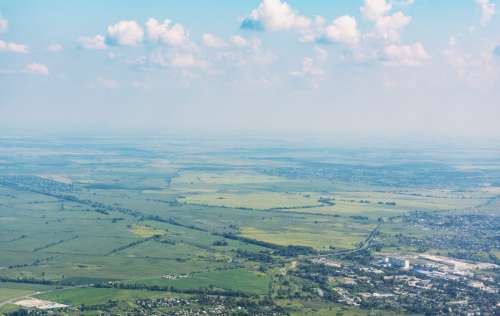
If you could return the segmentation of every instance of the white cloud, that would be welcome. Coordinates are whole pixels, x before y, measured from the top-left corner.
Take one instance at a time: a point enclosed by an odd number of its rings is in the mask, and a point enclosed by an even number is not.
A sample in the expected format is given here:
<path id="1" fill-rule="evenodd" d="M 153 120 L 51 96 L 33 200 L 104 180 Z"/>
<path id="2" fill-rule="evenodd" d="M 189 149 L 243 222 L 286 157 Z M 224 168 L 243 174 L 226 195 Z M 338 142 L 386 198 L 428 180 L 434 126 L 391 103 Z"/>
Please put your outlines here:
<path id="1" fill-rule="evenodd" d="M 8 20 L 4 18 L 3 19 L 0 15 L 0 33 L 6 32 L 8 28 Z"/>
<path id="2" fill-rule="evenodd" d="M 296 76 L 303 76 L 310 75 L 315 76 L 324 74 L 324 71 L 320 68 L 315 67 L 314 62 L 314 60 L 310 57 L 305 57 L 303 60 L 301 70 L 297 71 L 291 73 L 291 75 Z"/>
<path id="3" fill-rule="evenodd" d="M 496 13 L 496 8 L 495 4 L 490 2 L 490 0 L 476 0 L 476 4 L 477 4 L 481 11 L 481 16 L 480 21 L 482 25 L 486 25 Z"/>
<path id="4" fill-rule="evenodd" d="M 338 18 L 334 20 L 331 24 L 327 26 L 325 30 L 324 37 L 329 41 L 343 44 L 351 46 L 356 46 L 359 42 L 360 37 L 360 33 L 357 27 L 357 22 L 353 17 L 345 15 Z"/>
<path id="5" fill-rule="evenodd" d="M 395 42 L 399 41 L 401 32 L 411 21 L 411 17 L 407 16 L 401 12 L 396 13 L 388 16 L 383 16 L 377 19 L 374 32 L 368 35 L 389 42 Z"/>
<path id="6" fill-rule="evenodd" d="M 95 49 L 100 50 L 108 48 L 105 42 L 105 37 L 101 35 L 97 35 L 93 37 L 80 37 L 77 41 L 79 47 L 86 49 Z"/>
<path id="7" fill-rule="evenodd" d="M 191 54 L 173 54 L 170 58 L 170 63 L 173 67 L 180 68 L 194 68 L 205 69 L 208 67 L 208 63 L 205 61 L 197 58 Z"/>
<path id="8" fill-rule="evenodd" d="M 168 61 L 167 61 L 164 53 L 162 48 L 158 48 L 154 50 L 153 51 L 150 55 L 148 61 L 153 65 L 159 66 L 162 67 L 167 67 L 168 65 Z"/>
<path id="9" fill-rule="evenodd" d="M 316 57 L 319 61 L 324 62 L 327 60 L 329 55 L 327 51 L 326 50 L 319 47 L 315 47 L 315 49 Z"/>
<path id="10" fill-rule="evenodd" d="M 305 42 L 314 42 L 321 38 L 323 35 L 325 29 L 326 23 L 326 19 L 321 16 L 316 16 L 313 20 L 310 27 L 301 31 L 301 36 L 300 41 Z"/>
<path id="11" fill-rule="evenodd" d="M 391 3 L 391 4 L 403 6 L 407 6 L 411 5 L 416 1 L 412 0 L 392 0 Z"/>
<path id="12" fill-rule="evenodd" d="M 120 87 L 119 83 L 116 81 L 111 79 L 99 78 L 97 80 L 98 85 L 99 85 L 107 89 L 116 89 Z"/>
<path id="13" fill-rule="evenodd" d="M 232 37 L 231 38 L 230 42 L 234 45 L 238 47 L 247 47 L 249 44 L 248 40 L 241 36 L 237 35 Z"/>
<path id="14" fill-rule="evenodd" d="M 147 60 L 148 66 L 167 68 L 165 67 L 170 67 L 184 71 L 190 71 L 198 69 L 204 70 L 208 70 L 210 65 L 207 61 L 196 55 L 190 52 L 183 52 L 176 50 L 173 51 L 162 47 L 157 47 L 159 48 L 154 49 Z"/>
<path id="15" fill-rule="evenodd" d="M 391 10 L 392 6 L 392 5 L 388 3 L 384 0 L 365 0 L 364 4 L 360 9 L 363 16 L 369 20 L 374 21 L 378 20 L 381 17 L 385 15 Z"/>
<path id="16" fill-rule="evenodd" d="M 48 67 L 42 64 L 36 63 L 32 63 L 27 65 L 26 64 L 24 71 L 25 73 L 38 75 L 47 76 L 49 75 L 49 71 Z"/>
<path id="17" fill-rule="evenodd" d="M 262 47 L 262 43 L 260 39 L 259 38 L 255 38 L 247 39 L 243 37 L 239 36 L 234 36 L 231 38 L 231 42 L 235 47 L 240 48 L 246 48 L 246 49 L 255 53 L 259 53 L 260 52 Z"/>
<path id="18" fill-rule="evenodd" d="M 215 57 L 213 61 L 220 66 L 216 71 L 230 67 L 237 66 L 235 67 L 244 68 L 250 66 L 267 65 L 276 60 L 276 55 L 270 52 L 263 50 L 261 40 L 255 37 L 251 38 L 247 38 L 237 35 L 230 38 L 230 43 L 232 44 L 231 49 L 220 51 Z"/>
<path id="19" fill-rule="evenodd" d="M 172 23 L 172 20 L 166 19 L 161 23 L 157 20 L 151 17 L 146 23 L 146 28 L 148 33 L 148 37 L 150 41 L 165 44 L 172 46 L 190 46 L 191 44 L 188 33 L 182 25 L 178 23 Z"/>
<path id="20" fill-rule="evenodd" d="M 448 43 L 449 43 L 449 46 L 455 46 L 457 43 L 457 38 L 454 36 L 450 36 Z"/>
<path id="21" fill-rule="evenodd" d="M 113 25 L 108 26 L 107 33 L 106 42 L 111 45 L 126 46 L 136 46 L 140 44 L 143 40 L 144 32 L 142 28 L 136 21 L 131 20 L 129 21 L 121 21 Z"/>
<path id="22" fill-rule="evenodd" d="M 241 25 L 242 28 L 251 29 L 264 29 L 274 31 L 295 29 L 296 30 L 304 30 L 308 28 L 311 23 L 309 19 L 296 13 L 290 6 L 289 4 L 280 0 L 263 0 L 258 7 L 259 8 L 253 10 L 248 17 L 244 19 Z"/>
<path id="23" fill-rule="evenodd" d="M 22 53 L 29 53 L 29 49 L 28 46 L 21 44 L 11 42 L 7 42 L 0 40 L 0 52 L 5 51 L 3 52 Z"/>
<path id="24" fill-rule="evenodd" d="M 316 55 L 315 58 L 309 57 L 305 57 L 302 62 L 302 66 L 300 70 L 291 72 L 290 75 L 295 76 L 301 77 L 310 76 L 320 76 L 324 75 L 324 64 L 328 58 L 328 54 L 323 48 L 316 47 L 315 50 Z"/>
<path id="25" fill-rule="evenodd" d="M 391 65 L 404 66 L 418 66 L 428 61 L 431 57 L 420 42 L 418 42 L 412 45 L 405 45 L 391 44 L 384 47 L 383 54 L 384 54 L 383 58 L 386 63 Z"/>
<path id="26" fill-rule="evenodd" d="M 63 50 L 63 46 L 61 44 L 55 43 L 56 44 L 52 44 L 47 47 L 47 49 L 48 51 L 56 53 L 61 51 Z"/>
<path id="27" fill-rule="evenodd" d="M 491 54 L 492 47 L 483 48 L 482 51 L 470 52 L 470 48 L 466 52 L 460 48 L 457 39 L 453 37 L 449 42 L 449 45 L 447 49 L 443 51 L 443 55 L 446 59 L 448 63 L 457 75 L 459 79 L 471 85 L 485 87 L 487 84 L 495 82 L 499 77 L 498 67 L 495 63 L 494 54 Z"/>
<path id="28" fill-rule="evenodd" d="M 227 46 L 226 42 L 222 39 L 217 37 L 214 35 L 210 33 L 204 33 L 202 37 L 203 44 L 208 47 L 215 48 L 222 48 Z"/>

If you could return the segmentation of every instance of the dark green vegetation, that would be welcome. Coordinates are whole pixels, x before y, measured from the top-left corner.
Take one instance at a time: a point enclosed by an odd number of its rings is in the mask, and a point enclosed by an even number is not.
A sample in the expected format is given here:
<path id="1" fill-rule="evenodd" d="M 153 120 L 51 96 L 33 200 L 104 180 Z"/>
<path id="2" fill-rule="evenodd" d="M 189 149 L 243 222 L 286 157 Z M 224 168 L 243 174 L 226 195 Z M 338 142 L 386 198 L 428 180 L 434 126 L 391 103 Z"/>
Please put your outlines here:
<path id="1" fill-rule="evenodd" d="M 500 154 L 493 150 L 448 150 L 424 147 L 410 153 L 394 149 L 351 149 L 296 147 L 248 142 L 168 140 L 78 139 L 0 139 L 0 313 L 15 313 L 22 308 L 12 304 L 27 296 L 69 305 L 57 313 L 73 315 L 78 310 L 85 315 L 104 313 L 172 313 L 223 312 L 229 315 L 348 315 L 462 313 L 470 311 L 486 314 L 495 312 L 493 302 L 497 299 L 498 269 L 486 264 L 499 264 Z M 460 278 L 445 268 L 433 268 L 444 278 L 429 273 L 429 260 L 441 260 L 418 255 L 433 255 L 481 263 L 472 270 L 466 265 Z M 409 258 L 416 269 L 403 272 L 381 262 L 385 256 Z M 220 311 L 206 309 L 215 305 L 222 306 Z"/>

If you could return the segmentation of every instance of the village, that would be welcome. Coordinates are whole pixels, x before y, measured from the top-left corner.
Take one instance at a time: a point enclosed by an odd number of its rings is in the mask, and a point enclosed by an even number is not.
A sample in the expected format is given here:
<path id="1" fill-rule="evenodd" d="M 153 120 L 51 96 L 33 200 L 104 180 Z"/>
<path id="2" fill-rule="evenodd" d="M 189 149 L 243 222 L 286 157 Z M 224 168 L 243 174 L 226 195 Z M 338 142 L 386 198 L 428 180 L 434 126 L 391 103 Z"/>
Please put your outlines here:
<path id="1" fill-rule="evenodd" d="M 290 273 L 317 282 L 321 285 L 317 290 L 320 295 L 338 303 L 365 308 L 388 308 L 394 310 L 405 310 L 411 312 L 433 314 L 441 310 L 458 315 L 473 311 L 478 314 L 496 314 L 500 309 L 498 279 L 494 273 L 498 273 L 500 266 L 490 263 L 474 263 L 446 257 L 426 254 L 398 256 L 392 254 L 385 256 L 376 255 L 368 264 L 351 262 L 347 264 L 340 261 L 323 257 L 311 259 L 308 263 L 300 265 L 297 271 Z"/>

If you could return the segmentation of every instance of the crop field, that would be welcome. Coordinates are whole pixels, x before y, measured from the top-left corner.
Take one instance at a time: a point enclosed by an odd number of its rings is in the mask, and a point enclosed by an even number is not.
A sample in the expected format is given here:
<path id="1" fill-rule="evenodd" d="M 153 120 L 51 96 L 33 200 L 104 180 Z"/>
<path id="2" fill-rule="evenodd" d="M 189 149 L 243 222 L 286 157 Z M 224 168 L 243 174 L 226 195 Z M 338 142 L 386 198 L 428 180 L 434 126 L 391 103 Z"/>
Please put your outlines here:
<path id="1" fill-rule="evenodd" d="M 248 193 L 226 193 L 205 194 L 196 194 L 180 200 L 181 203 L 195 204 L 213 206 L 220 206 L 234 208 L 266 209 L 285 208 L 303 208 L 309 206 L 315 207 L 322 205 L 317 200 L 310 196 L 310 194 L 302 193 L 265 192 L 263 193 L 256 192 Z"/>
<path id="2" fill-rule="evenodd" d="M 234 297 L 274 297 L 272 284 L 285 277 L 290 266 L 295 267 L 297 261 L 308 262 L 311 256 L 332 256 L 342 253 L 357 253 L 371 246 L 373 238 L 379 249 L 373 253 L 412 253 L 420 250 L 432 253 L 444 251 L 429 241 L 423 250 L 413 241 L 431 234 L 437 238 L 445 238 L 438 231 L 403 217 L 416 211 L 444 214 L 460 214 L 474 209 L 486 214 L 495 214 L 500 190 L 496 186 L 479 187 L 477 183 L 495 183 L 496 171 L 489 163 L 490 173 L 471 173 L 470 168 L 455 168 L 449 164 L 446 177 L 454 178 L 452 184 L 440 176 L 442 161 L 432 177 L 422 176 L 420 167 L 395 167 L 397 175 L 391 174 L 383 156 L 377 161 L 364 161 L 360 158 L 347 164 L 349 153 L 308 150 L 262 149 L 258 147 L 241 150 L 238 144 L 221 144 L 215 149 L 189 143 L 163 144 L 143 142 L 121 145 L 105 139 L 74 145 L 70 151 L 56 145 L 5 140 L 0 152 L 0 301 L 0 312 L 15 309 L 8 301 L 30 295 L 62 304 L 100 306 L 111 301 L 132 303 L 139 299 L 155 299 L 171 297 L 194 297 L 199 294 L 216 293 Z M 366 310 L 326 304 L 317 297 L 318 291 L 306 282 L 294 289 L 309 289 L 307 294 L 294 294 L 298 299 L 275 297 L 276 301 L 292 315 L 366 315 Z M 478 258 L 487 258 L 489 254 L 500 255 L 497 248 L 477 253 Z M 432 163 L 424 171 L 432 175 Z M 382 166 L 379 175 L 374 165 Z"/>
<path id="3" fill-rule="evenodd" d="M 209 287 L 228 290 L 242 291 L 246 291 L 257 294 L 266 294 L 268 286 L 269 280 L 268 276 L 265 273 L 253 272 L 243 269 L 232 269 L 228 270 L 223 270 L 207 272 L 194 273 L 185 277 L 181 277 L 175 280 L 169 280 L 165 278 L 146 279 L 138 279 L 133 282 L 149 285 L 168 286 L 173 286 L 180 289 L 197 289 L 201 287 Z"/>
<path id="4" fill-rule="evenodd" d="M 60 303 L 73 305 L 86 304 L 92 305 L 105 303 L 109 300 L 118 300 L 129 301 L 142 298 L 153 298 L 166 296 L 166 294 L 157 293 L 156 295 L 148 291 L 140 290 L 130 290 L 110 289 L 88 288 L 83 289 L 81 288 L 72 289 L 62 290 L 40 295 L 38 297 L 44 300 L 62 302 Z"/>

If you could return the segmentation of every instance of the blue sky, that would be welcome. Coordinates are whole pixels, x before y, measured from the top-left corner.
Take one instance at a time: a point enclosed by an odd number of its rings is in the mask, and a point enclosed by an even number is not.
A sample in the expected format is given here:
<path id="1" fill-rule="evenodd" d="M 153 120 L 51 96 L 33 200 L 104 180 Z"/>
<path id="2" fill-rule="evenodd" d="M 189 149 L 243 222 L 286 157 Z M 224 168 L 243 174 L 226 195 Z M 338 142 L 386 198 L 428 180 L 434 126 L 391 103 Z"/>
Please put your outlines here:
<path id="1" fill-rule="evenodd" d="M 49 131 L 128 130 L 160 131 L 185 130 L 206 132 L 315 133 L 336 136 L 362 135 L 463 136 L 480 138 L 500 136 L 500 22 L 496 0 L 363 0 L 356 1 L 284 0 L 239 1 L 229 0 L 211 1 L 68 1 L 0 0 L 0 127 Z"/>

